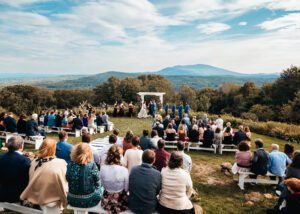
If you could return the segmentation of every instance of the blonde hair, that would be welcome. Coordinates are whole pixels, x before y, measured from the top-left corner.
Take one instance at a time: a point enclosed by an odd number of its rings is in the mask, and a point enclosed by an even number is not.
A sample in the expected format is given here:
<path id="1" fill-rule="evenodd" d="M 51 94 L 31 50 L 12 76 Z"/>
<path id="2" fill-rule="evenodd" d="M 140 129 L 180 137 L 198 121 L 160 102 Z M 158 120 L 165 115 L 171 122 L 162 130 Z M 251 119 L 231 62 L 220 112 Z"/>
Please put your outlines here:
<path id="1" fill-rule="evenodd" d="M 118 145 L 114 144 L 115 145 L 111 146 L 107 153 L 107 158 L 106 156 L 105 164 L 110 165 L 122 165 L 121 162 L 121 158 L 123 153 L 123 149 Z"/>
<path id="2" fill-rule="evenodd" d="M 197 125 L 193 125 L 192 129 L 194 130 L 198 130 L 198 126 Z"/>
<path id="3" fill-rule="evenodd" d="M 184 130 L 184 126 L 181 124 L 180 124 L 178 129 L 180 130 Z"/>
<path id="4" fill-rule="evenodd" d="M 56 141 L 53 139 L 44 139 L 42 143 L 40 147 L 39 146 L 38 154 L 38 158 L 53 157 L 55 156 L 56 148 Z"/>
<path id="5" fill-rule="evenodd" d="M 86 164 L 92 162 L 92 151 L 89 145 L 90 144 L 85 143 L 81 143 L 77 145 L 73 148 L 73 149 L 70 156 L 71 156 L 71 160 L 76 164 L 83 165 L 88 165 Z"/>

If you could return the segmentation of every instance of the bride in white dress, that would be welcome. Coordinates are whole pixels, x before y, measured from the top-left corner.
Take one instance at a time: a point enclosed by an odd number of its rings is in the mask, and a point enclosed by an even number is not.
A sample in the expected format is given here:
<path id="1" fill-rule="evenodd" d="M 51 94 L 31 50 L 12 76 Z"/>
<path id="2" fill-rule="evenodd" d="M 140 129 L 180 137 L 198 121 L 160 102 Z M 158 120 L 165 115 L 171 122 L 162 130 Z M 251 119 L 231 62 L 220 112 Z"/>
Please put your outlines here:
<path id="1" fill-rule="evenodd" d="M 148 117 L 146 107 L 146 103 L 145 101 L 142 105 L 142 107 L 139 113 L 138 114 L 138 118 L 147 118 Z"/>

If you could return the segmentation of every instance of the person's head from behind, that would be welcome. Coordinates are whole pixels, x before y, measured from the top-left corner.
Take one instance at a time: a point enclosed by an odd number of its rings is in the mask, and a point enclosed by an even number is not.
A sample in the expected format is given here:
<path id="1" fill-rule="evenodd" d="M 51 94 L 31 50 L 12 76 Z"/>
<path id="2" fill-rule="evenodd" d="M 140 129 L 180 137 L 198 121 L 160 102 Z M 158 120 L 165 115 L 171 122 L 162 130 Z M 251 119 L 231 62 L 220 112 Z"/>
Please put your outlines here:
<path id="1" fill-rule="evenodd" d="M 134 136 L 132 139 L 132 143 L 133 147 L 138 147 L 140 143 L 140 138 L 138 136 Z"/>
<path id="2" fill-rule="evenodd" d="M 143 153 L 142 157 L 142 161 L 143 163 L 152 164 L 155 162 L 155 152 L 149 149 L 146 149 Z"/>
<path id="3" fill-rule="evenodd" d="M 180 130 L 184 130 L 184 128 L 182 124 L 180 124 L 178 128 Z"/>
<path id="4" fill-rule="evenodd" d="M 285 179 L 285 183 L 288 189 L 292 194 L 296 192 L 300 192 L 300 180 L 296 178 L 291 178 L 286 180 Z"/>
<path id="5" fill-rule="evenodd" d="M 161 149 L 165 147 L 165 141 L 163 139 L 159 139 L 161 140 L 158 140 L 157 145 L 159 149 Z"/>
<path id="6" fill-rule="evenodd" d="M 244 131 L 247 132 L 245 133 L 250 132 L 250 128 L 247 126 L 245 126 Z"/>
<path id="7" fill-rule="evenodd" d="M 151 133 L 151 138 L 154 138 L 152 137 L 158 136 L 158 134 L 157 130 L 152 130 Z"/>
<path id="8" fill-rule="evenodd" d="M 286 154 L 290 154 L 294 153 L 294 146 L 292 144 L 288 143 L 286 145 L 285 143 L 284 150 L 285 155 Z"/>
<path id="9" fill-rule="evenodd" d="M 238 144 L 238 150 L 241 151 L 249 151 L 250 149 L 249 145 L 246 143 L 248 142 L 242 141 Z"/>
<path id="10" fill-rule="evenodd" d="M 87 165 L 87 163 L 91 163 L 92 161 L 92 151 L 89 145 L 85 143 L 80 143 L 73 148 L 70 157 L 71 155 L 71 159 L 75 164 L 82 165 Z"/>
<path id="11" fill-rule="evenodd" d="M 262 148 L 263 148 L 263 140 L 259 138 L 257 139 L 255 139 L 255 144 L 257 149 Z"/>
<path id="12" fill-rule="evenodd" d="M 277 144 L 272 144 L 271 147 L 271 151 L 278 150 L 279 150 L 279 145 Z"/>
<path id="13" fill-rule="evenodd" d="M 231 123 L 229 122 L 227 122 L 226 125 L 226 127 L 231 127 Z"/>
<path id="14" fill-rule="evenodd" d="M 206 130 L 210 130 L 211 127 L 208 123 L 206 127 L 208 129 Z"/>
<path id="15" fill-rule="evenodd" d="M 18 136 L 14 136 L 10 138 L 9 139 L 6 146 L 7 146 L 9 152 L 19 151 L 23 151 L 24 143 L 24 141 L 22 137 Z"/>
<path id="16" fill-rule="evenodd" d="M 231 129 L 228 125 L 225 130 L 226 133 L 230 133 L 231 131 Z"/>
<path id="17" fill-rule="evenodd" d="M 31 117 L 33 120 L 37 120 L 38 116 L 35 112 L 34 115 L 33 113 Z"/>
<path id="18" fill-rule="evenodd" d="M 118 136 L 120 132 L 119 129 L 115 128 L 113 131 L 113 134 L 117 136 Z"/>
<path id="19" fill-rule="evenodd" d="M 221 130 L 218 126 L 215 131 L 215 133 L 219 134 L 220 132 L 221 134 Z"/>
<path id="20" fill-rule="evenodd" d="M 240 125 L 239 128 L 240 131 L 243 131 L 244 127 L 243 129 L 243 125 Z"/>
<path id="21" fill-rule="evenodd" d="M 186 120 L 184 119 L 182 119 L 181 122 L 182 125 L 185 125 L 186 124 Z"/>
<path id="22" fill-rule="evenodd" d="M 198 131 L 198 126 L 197 125 L 193 125 L 192 130 Z"/>
<path id="23" fill-rule="evenodd" d="M 178 141 L 177 144 L 177 150 L 180 151 L 184 151 L 185 147 L 185 145 L 183 141 Z"/>
<path id="24" fill-rule="evenodd" d="M 107 156 L 105 162 L 108 165 L 122 165 L 121 162 L 121 158 L 123 153 L 123 149 L 119 146 L 115 144 L 111 146 L 107 153 Z"/>
<path id="25" fill-rule="evenodd" d="M 145 129 L 144 131 L 143 129 L 143 135 L 144 137 L 148 137 L 149 133 L 149 131 Z"/>
<path id="26" fill-rule="evenodd" d="M 170 156 L 169 163 L 168 161 L 168 166 L 170 169 L 183 168 L 183 158 L 181 154 L 175 151 L 173 151 Z"/>
<path id="27" fill-rule="evenodd" d="M 90 143 L 91 141 L 91 137 L 90 133 L 86 132 L 82 135 L 82 142 L 86 143 Z"/>
<path id="28" fill-rule="evenodd" d="M 173 127 L 171 123 L 169 123 L 167 127 L 167 129 L 173 129 Z"/>
<path id="29" fill-rule="evenodd" d="M 59 132 L 59 140 L 60 140 L 63 141 L 61 140 L 66 141 L 68 139 L 68 135 L 66 131 L 62 130 L 64 131 Z"/>
<path id="30" fill-rule="evenodd" d="M 300 151 L 296 151 L 294 154 L 291 165 L 289 166 L 297 169 L 300 169 Z"/>
<path id="31" fill-rule="evenodd" d="M 192 122 L 192 124 L 196 124 L 196 119 L 193 119 Z"/>
<path id="32" fill-rule="evenodd" d="M 206 118 L 207 118 L 207 114 L 204 114 L 203 117 Z"/>
<path id="33" fill-rule="evenodd" d="M 133 137 L 133 132 L 130 130 L 128 130 L 125 136 L 124 140 L 128 143 L 130 143 Z"/>
<path id="34" fill-rule="evenodd" d="M 183 115 L 186 117 L 188 117 L 188 114 Z"/>
<path id="35" fill-rule="evenodd" d="M 218 115 L 218 118 L 221 118 L 221 115 Z"/>
<path id="36" fill-rule="evenodd" d="M 117 141 L 117 136 L 115 134 L 111 134 L 109 137 L 109 143 L 111 144 L 115 144 Z"/>
<path id="37" fill-rule="evenodd" d="M 46 159 L 50 157 L 55 157 L 56 147 L 56 141 L 54 139 L 50 139 L 48 138 L 44 140 L 43 141 L 40 147 L 39 146 L 38 154 L 38 158 L 42 159 Z"/>
<path id="38" fill-rule="evenodd" d="M 168 115 L 166 115 L 165 118 L 167 120 L 169 120 L 170 116 Z"/>
<path id="39" fill-rule="evenodd" d="M 22 112 L 19 117 L 20 121 L 21 120 L 27 119 L 25 118 L 27 117 L 25 113 Z"/>

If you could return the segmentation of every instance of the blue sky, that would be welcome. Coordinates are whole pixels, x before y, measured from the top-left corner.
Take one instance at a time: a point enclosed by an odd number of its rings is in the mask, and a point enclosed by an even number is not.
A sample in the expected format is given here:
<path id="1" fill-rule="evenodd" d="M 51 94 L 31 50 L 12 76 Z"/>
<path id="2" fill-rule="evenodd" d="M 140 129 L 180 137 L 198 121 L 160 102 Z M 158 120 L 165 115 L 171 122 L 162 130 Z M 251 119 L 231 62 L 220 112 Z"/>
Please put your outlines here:
<path id="1" fill-rule="evenodd" d="M 95 0 L 91 1 L 73 0 L 0 0 L 0 72 L 31 73 L 89 74 L 110 71 L 134 72 L 155 71 L 169 66 L 195 64 L 207 64 L 242 73 L 268 73 L 279 72 L 293 64 L 299 66 L 300 60 L 300 0 L 175 0 Z"/>

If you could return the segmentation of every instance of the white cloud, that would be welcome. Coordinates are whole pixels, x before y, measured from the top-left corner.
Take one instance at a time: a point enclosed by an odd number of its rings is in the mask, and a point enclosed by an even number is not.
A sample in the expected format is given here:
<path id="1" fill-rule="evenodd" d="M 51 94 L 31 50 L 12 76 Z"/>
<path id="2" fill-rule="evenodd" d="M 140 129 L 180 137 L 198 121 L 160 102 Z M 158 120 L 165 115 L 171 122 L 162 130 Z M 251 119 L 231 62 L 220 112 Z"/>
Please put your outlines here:
<path id="1" fill-rule="evenodd" d="M 46 17 L 36 13 L 24 12 L 13 11 L 9 11 L 7 12 L 1 12 L 0 15 L 0 20 L 9 25 L 11 26 L 9 27 L 14 27 L 11 25 L 18 25 L 18 27 L 24 27 L 24 25 L 30 25 L 43 26 L 50 25 L 50 20 Z"/>
<path id="2" fill-rule="evenodd" d="M 243 22 L 239 22 L 239 24 L 237 25 L 242 26 L 246 26 L 248 23 L 244 21 Z"/>
<path id="3" fill-rule="evenodd" d="M 41 2 L 54 1 L 52 0 L 1 0 L 0 3 L 1 4 L 7 4 L 13 7 L 19 7 L 23 5 L 37 3 Z"/>
<path id="4" fill-rule="evenodd" d="M 229 25 L 223 23 L 219 23 L 211 22 L 212 23 L 202 24 L 198 25 L 197 28 L 200 29 L 200 32 L 206 34 L 211 34 L 220 32 L 225 31 L 231 28 Z"/>
<path id="5" fill-rule="evenodd" d="M 268 30 L 282 29 L 285 30 L 293 30 L 300 29 L 300 13 L 291 13 L 289 14 L 284 16 L 273 20 L 266 21 L 258 25 L 263 29 Z"/>

